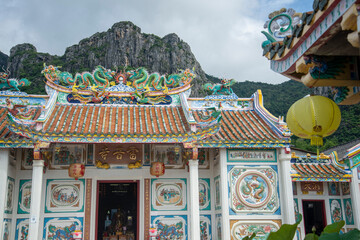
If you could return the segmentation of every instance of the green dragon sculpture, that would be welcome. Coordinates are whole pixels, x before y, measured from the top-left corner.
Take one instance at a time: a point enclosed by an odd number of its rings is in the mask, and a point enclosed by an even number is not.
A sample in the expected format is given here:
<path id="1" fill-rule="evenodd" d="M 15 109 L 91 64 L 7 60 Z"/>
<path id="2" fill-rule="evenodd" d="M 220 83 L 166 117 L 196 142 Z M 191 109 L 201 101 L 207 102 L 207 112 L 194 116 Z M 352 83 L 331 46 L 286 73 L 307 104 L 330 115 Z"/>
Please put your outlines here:
<path id="1" fill-rule="evenodd" d="M 231 90 L 231 86 L 235 84 L 237 82 L 233 79 L 222 79 L 221 82 L 221 84 L 212 84 L 208 83 L 203 86 L 204 89 L 210 91 L 212 91 L 212 95 L 231 95 L 234 93 L 232 89 Z"/>
<path id="2" fill-rule="evenodd" d="M 2 69 L 6 72 L 0 72 L 0 90 L 7 90 L 14 91 L 12 90 L 20 91 L 19 87 L 28 86 L 30 85 L 30 82 L 25 78 L 20 79 L 19 81 L 16 79 L 9 79 L 10 73 L 11 72 L 7 69 L 8 70 Z"/>

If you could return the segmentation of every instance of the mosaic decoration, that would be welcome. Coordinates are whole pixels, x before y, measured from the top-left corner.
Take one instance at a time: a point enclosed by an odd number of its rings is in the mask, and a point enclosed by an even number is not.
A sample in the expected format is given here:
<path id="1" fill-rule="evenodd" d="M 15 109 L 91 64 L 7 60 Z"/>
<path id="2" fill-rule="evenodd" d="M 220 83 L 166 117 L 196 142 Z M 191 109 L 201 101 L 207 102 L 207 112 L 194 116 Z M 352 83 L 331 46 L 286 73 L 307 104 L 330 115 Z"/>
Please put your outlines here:
<path id="1" fill-rule="evenodd" d="M 146 178 L 145 180 L 144 178 L 144 213 L 143 215 L 145 228 L 144 231 L 144 239 L 149 239 L 150 218 L 150 179 Z"/>
<path id="2" fill-rule="evenodd" d="M 334 196 L 340 196 L 340 183 L 338 182 L 328 182 L 328 187 L 329 195 Z"/>
<path id="3" fill-rule="evenodd" d="M 350 195 L 350 183 L 348 182 L 343 182 L 342 184 L 341 182 L 342 195 Z"/>
<path id="4" fill-rule="evenodd" d="M 151 221 L 153 225 L 157 226 L 158 235 L 158 239 L 169 239 L 184 240 L 188 239 L 187 236 L 187 216 L 185 215 L 181 215 L 177 216 L 153 216 L 151 217 Z"/>
<path id="5" fill-rule="evenodd" d="M 200 239 L 203 240 L 210 240 L 212 239 L 211 226 L 211 215 L 201 215 L 200 218 Z"/>
<path id="6" fill-rule="evenodd" d="M 5 210 L 4 212 L 8 214 L 12 214 L 13 208 L 13 197 L 15 189 L 15 180 L 12 178 L 8 176 L 7 181 L 6 189 L 5 206 Z"/>
<path id="7" fill-rule="evenodd" d="M 152 185 L 152 211 L 157 211 L 155 210 L 162 211 L 187 210 L 186 179 L 152 179 L 151 183 Z"/>
<path id="8" fill-rule="evenodd" d="M 281 73 L 288 71 L 293 64 L 295 64 L 298 60 L 321 36 L 325 34 L 330 27 L 344 14 L 355 1 L 356 0 L 341 0 L 337 5 L 337 7 L 331 10 L 331 12 L 320 22 L 318 26 L 313 29 L 312 32 L 306 33 L 310 35 L 308 35 L 307 39 L 302 42 L 292 54 L 288 55 L 284 58 L 278 61 L 272 60 L 271 63 L 271 69 L 276 72 Z"/>
<path id="9" fill-rule="evenodd" d="M 221 210 L 221 200 L 220 183 L 220 176 L 216 176 L 214 179 L 215 189 L 215 209 L 217 210 Z"/>
<path id="10" fill-rule="evenodd" d="M 298 199 L 294 198 L 294 208 L 295 218 L 295 222 L 298 222 L 299 218 L 299 213 L 300 215 L 299 210 Z"/>
<path id="11" fill-rule="evenodd" d="M 2 240 L 11 240 L 11 219 L 3 219 L 3 224 L 2 229 L 3 227 L 3 233 Z"/>
<path id="12" fill-rule="evenodd" d="M 71 240 L 73 239 L 72 232 L 73 232 L 78 229 L 82 231 L 83 229 L 83 220 L 82 218 L 74 217 L 62 217 L 60 218 L 44 218 L 44 229 L 43 240 L 55 240 L 59 239 L 64 240 Z"/>
<path id="13" fill-rule="evenodd" d="M 254 150 L 228 150 L 228 162 L 276 162 L 276 155 L 275 150 L 262 151 Z"/>
<path id="14" fill-rule="evenodd" d="M 86 161 L 86 165 L 94 165 L 94 145 L 92 144 L 88 144 L 87 147 L 87 151 L 86 156 L 87 154 Z"/>
<path id="15" fill-rule="evenodd" d="M 354 225 L 354 216 L 352 208 L 351 198 L 347 198 L 349 199 L 343 199 L 345 215 L 345 220 L 347 225 Z"/>
<path id="16" fill-rule="evenodd" d="M 91 218 L 92 194 L 92 179 L 86 179 L 86 183 L 85 202 L 84 218 L 84 222 L 85 228 L 84 226 L 83 240 L 90 240 L 91 222 Z"/>
<path id="17" fill-rule="evenodd" d="M 199 179 L 199 204 L 200 210 L 211 210 L 210 197 L 210 179 L 206 178 L 202 179 Z"/>
<path id="18" fill-rule="evenodd" d="M 159 161 L 164 163 L 166 167 L 169 167 L 178 168 L 183 166 L 182 155 L 182 150 L 180 145 L 154 145 L 153 152 L 153 156 L 152 161 Z"/>
<path id="19" fill-rule="evenodd" d="M 342 210 L 341 203 L 339 199 L 330 199 L 330 212 L 332 223 L 340 221 L 343 219 L 342 216 Z"/>
<path id="20" fill-rule="evenodd" d="M 198 148 L 198 168 L 201 169 L 208 169 L 210 165 L 209 162 L 209 149 L 204 148 L 200 148 L 199 150 Z M 192 149 L 183 149 L 183 161 L 187 164 L 192 155 Z"/>
<path id="21" fill-rule="evenodd" d="M 97 66 L 92 73 L 88 72 L 78 73 L 73 77 L 71 73 L 67 72 L 61 72 L 58 67 L 44 65 L 43 73 L 47 80 L 47 85 L 52 88 L 62 93 L 66 93 L 68 102 L 73 103 L 86 103 L 145 104 L 170 104 L 172 99 L 170 95 L 178 94 L 187 90 L 191 87 L 190 83 L 196 76 L 191 69 L 182 70 L 178 73 L 167 76 L 156 73 L 149 74 L 145 68 L 141 67 L 135 70 L 127 71 L 112 71 L 101 66 Z"/>
<path id="22" fill-rule="evenodd" d="M 273 221 L 248 221 L 230 220 L 231 238 L 233 240 L 240 240 L 247 236 L 251 236 L 252 233 L 256 233 L 256 237 L 253 239 L 260 240 L 265 240 L 270 233 L 271 232 L 277 231 L 279 229 L 279 225 Z"/>
<path id="23" fill-rule="evenodd" d="M 14 78 L 9 78 L 9 77 L 11 73 L 7 68 L 6 72 L 0 72 L 0 88 L 1 90 L 14 91 L 20 91 L 19 88 L 19 87 L 28 86 L 30 85 L 30 81 L 25 78 L 18 80 Z"/>
<path id="24" fill-rule="evenodd" d="M 28 239 L 29 223 L 29 219 L 17 219 L 16 223 L 15 236 L 15 240 L 26 240 Z"/>
<path id="25" fill-rule="evenodd" d="M 84 208 L 84 193 L 85 179 L 73 180 L 58 180 L 49 179 L 47 182 L 45 210 L 46 213 L 57 212 L 82 212 Z"/>
<path id="26" fill-rule="evenodd" d="M 240 166 L 242 167 L 235 166 L 229 171 L 230 181 L 230 205 L 232 210 L 236 213 L 275 213 L 279 208 L 277 172 L 272 168 L 276 168 L 276 166 L 268 167 L 250 167 Z M 233 214 L 230 210 L 230 214 Z"/>
<path id="27" fill-rule="evenodd" d="M 143 165 L 146 166 L 150 166 L 151 160 L 151 144 L 144 144 L 144 158 Z"/>
<path id="28" fill-rule="evenodd" d="M 84 164 L 85 146 L 86 145 L 62 145 L 59 147 L 55 147 L 55 149 L 52 160 L 51 164 L 51 168 L 61 168 L 68 167 L 70 164 L 75 163 L 79 163 Z"/>
<path id="29" fill-rule="evenodd" d="M 32 180 L 20 180 L 19 185 L 19 198 L 17 214 L 26 214 L 30 213 L 31 195 Z"/>
<path id="30" fill-rule="evenodd" d="M 34 156 L 33 149 L 22 149 L 22 154 L 23 156 L 21 162 L 21 169 L 24 170 L 28 170 L 32 169 L 32 167 Z"/>
<path id="31" fill-rule="evenodd" d="M 204 89 L 208 91 L 211 91 L 211 95 L 230 95 L 234 94 L 233 90 L 232 90 L 231 86 L 235 84 L 237 82 L 233 79 L 222 79 L 220 84 L 214 84 L 208 83 L 203 86 Z"/>
<path id="32" fill-rule="evenodd" d="M 298 227 L 296 231 L 296 239 L 299 240 L 303 240 L 301 237 L 301 229 Z"/>
<path id="33" fill-rule="evenodd" d="M 104 163 L 110 164 L 110 166 L 123 165 L 128 165 L 129 163 L 133 163 L 138 160 L 142 161 L 143 159 L 143 145 L 139 144 L 133 145 L 135 144 L 120 144 L 122 145 L 114 144 L 99 144 L 95 146 L 95 159 L 100 161 Z"/>
<path id="34" fill-rule="evenodd" d="M 215 217 L 215 231 L 216 229 L 215 238 L 217 240 L 222 240 L 222 215 L 220 214 L 216 214 Z"/>

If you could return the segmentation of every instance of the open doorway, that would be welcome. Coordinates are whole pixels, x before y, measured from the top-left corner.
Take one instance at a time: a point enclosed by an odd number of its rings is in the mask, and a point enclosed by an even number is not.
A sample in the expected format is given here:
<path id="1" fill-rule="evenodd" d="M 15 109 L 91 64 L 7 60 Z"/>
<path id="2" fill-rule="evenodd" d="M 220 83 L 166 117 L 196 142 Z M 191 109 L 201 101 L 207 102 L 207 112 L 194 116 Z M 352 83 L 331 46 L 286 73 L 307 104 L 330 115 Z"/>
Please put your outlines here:
<path id="1" fill-rule="evenodd" d="M 304 220 L 305 230 L 305 234 L 312 233 L 312 228 L 315 226 L 316 230 L 315 234 L 320 235 L 326 225 L 325 206 L 324 200 L 304 200 L 302 201 L 303 209 Z"/>
<path id="2" fill-rule="evenodd" d="M 138 181 L 98 181 L 97 188 L 97 221 L 96 232 L 97 240 L 108 240 L 112 239 L 127 240 L 134 240 L 138 239 L 138 227 L 139 189 Z"/>

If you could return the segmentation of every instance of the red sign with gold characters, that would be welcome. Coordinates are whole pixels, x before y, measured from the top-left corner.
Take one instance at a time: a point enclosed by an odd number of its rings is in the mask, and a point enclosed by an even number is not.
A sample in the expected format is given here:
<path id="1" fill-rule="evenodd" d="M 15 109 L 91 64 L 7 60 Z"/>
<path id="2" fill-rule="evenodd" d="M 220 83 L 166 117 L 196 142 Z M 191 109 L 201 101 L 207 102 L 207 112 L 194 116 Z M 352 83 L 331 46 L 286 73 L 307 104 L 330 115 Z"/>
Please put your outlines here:
<path id="1" fill-rule="evenodd" d="M 323 192 L 323 183 L 321 182 L 301 182 L 301 191 L 306 192 L 310 191 Z"/>
<path id="2" fill-rule="evenodd" d="M 95 150 L 95 160 L 99 160 L 103 163 L 113 164 L 118 165 L 126 165 L 133 162 L 141 160 L 143 160 L 143 145 L 141 144 L 99 144 L 101 145 L 96 145 Z"/>

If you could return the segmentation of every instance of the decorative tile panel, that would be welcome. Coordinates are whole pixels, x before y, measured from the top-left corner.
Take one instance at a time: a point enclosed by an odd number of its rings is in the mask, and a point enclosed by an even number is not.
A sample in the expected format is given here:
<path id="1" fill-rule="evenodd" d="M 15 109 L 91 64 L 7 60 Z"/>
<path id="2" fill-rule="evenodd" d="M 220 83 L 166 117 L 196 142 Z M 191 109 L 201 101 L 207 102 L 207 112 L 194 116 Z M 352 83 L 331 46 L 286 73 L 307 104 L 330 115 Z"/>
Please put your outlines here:
<path id="1" fill-rule="evenodd" d="M 348 182 L 343 182 L 342 184 L 341 182 L 342 195 L 350 195 L 350 183 Z"/>
<path id="2" fill-rule="evenodd" d="M 231 149 L 232 150 L 228 150 L 228 162 L 276 162 L 276 155 L 275 150 L 247 150 L 239 149 L 235 150 Z"/>
<path id="3" fill-rule="evenodd" d="M 342 214 L 342 208 L 340 199 L 329 199 L 330 205 L 330 211 L 331 219 L 332 223 L 340 221 L 343 219 Z"/>
<path id="4" fill-rule="evenodd" d="M 348 199 L 343 199 L 345 215 L 345 220 L 347 225 L 354 225 L 354 214 L 353 214 L 351 198 L 346 198 Z"/>
<path id="5" fill-rule="evenodd" d="M 15 184 L 15 180 L 12 178 L 8 176 L 7 180 L 5 202 L 5 213 L 10 214 L 12 214 L 13 208 L 13 197 L 15 189 L 14 188 Z"/>
<path id="6" fill-rule="evenodd" d="M 341 183 L 337 182 L 328 182 L 328 187 L 329 195 L 332 196 L 340 196 L 340 186 L 339 184 Z"/>
<path id="7" fill-rule="evenodd" d="M 11 219 L 3 219 L 2 227 L 3 231 L 3 233 L 2 240 L 9 240 L 13 239 L 11 237 Z"/>
<path id="8" fill-rule="evenodd" d="M 85 179 L 73 180 L 57 180 L 49 179 L 47 181 L 46 196 L 45 209 L 45 213 L 60 212 L 82 212 L 84 208 L 84 189 L 85 183 L 84 185 Z"/>
<path id="9" fill-rule="evenodd" d="M 64 168 L 68 167 L 70 164 L 75 163 L 80 163 L 84 164 L 85 163 L 84 159 L 85 153 L 85 145 L 61 145 L 61 147 L 55 151 L 54 151 L 50 166 L 50 167 L 55 169 Z"/>
<path id="10" fill-rule="evenodd" d="M 69 217 L 62 217 L 60 218 L 46 218 L 44 219 L 44 223 L 43 240 L 55 240 L 59 239 L 64 240 L 71 240 L 73 239 L 72 234 L 77 228 L 82 231 L 83 231 L 83 219 L 81 218 Z"/>
<path id="11" fill-rule="evenodd" d="M 31 195 L 32 180 L 20 180 L 19 187 L 19 195 L 18 208 L 17 213 L 20 214 L 26 214 L 30 213 Z"/>
<path id="12" fill-rule="evenodd" d="M 211 226 L 211 215 L 201 215 L 200 218 L 200 239 L 203 240 L 210 240 L 212 239 Z"/>
<path id="13" fill-rule="evenodd" d="M 220 214 L 216 214 L 215 217 L 215 239 L 218 240 L 222 240 L 222 215 Z"/>
<path id="14" fill-rule="evenodd" d="M 279 224 L 274 221 L 262 220 L 264 221 L 246 221 L 230 220 L 231 238 L 231 240 L 240 240 L 247 236 L 251 236 L 253 234 L 251 233 L 256 233 L 256 237 L 253 239 L 260 240 L 265 240 L 270 233 L 271 232 L 277 231 L 279 228 Z"/>
<path id="15" fill-rule="evenodd" d="M 216 176 L 214 180 L 215 188 L 215 209 L 217 210 L 221 210 L 221 201 L 220 184 L 220 176 Z"/>
<path id="16" fill-rule="evenodd" d="M 172 211 L 187 210 L 187 204 L 186 183 L 186 179 L 152 179 L 151 183 L 152 185 L 152 211 Z"/>
<path id="17" fill-rule="evenodd" d="M 200 210 L 211 210 L 210 197 L 210 179 L 206 178 L 202 179 L 199 179 L 199 204 Z"/>
<path id="18" fill-rule="evenodd" d="M 153 216 L 151 217 L 151 221 L 153 225 L 157 226 L 158 235 L 158 239 L 166 239 L 187 240 L 187 216 L 185 215 L 181 215 L 177 216 Z"/>
<path id="19" fill-rule="evenodd" d="M 17 219 L 16 223 L 15 236 L 15 240 L 26 240 L 28 239 L 29 223 L 29 219 Z"/>
<path id="20" fill-rule="evenodd" d="M 263 167 L 235 166 L 229 171 L 230 187 L 230 205 L 233 212 L 238 213 L 274 213 L 279 209 L 278 186 L 277 174 L 276 170 L 276 166 L 268 167 Z M 231 211 L 230 214 L 234 214 Z"/>

